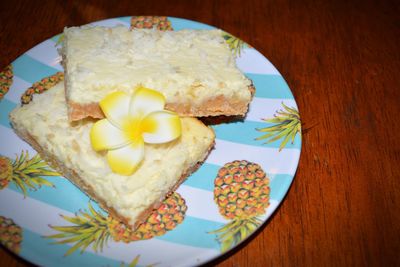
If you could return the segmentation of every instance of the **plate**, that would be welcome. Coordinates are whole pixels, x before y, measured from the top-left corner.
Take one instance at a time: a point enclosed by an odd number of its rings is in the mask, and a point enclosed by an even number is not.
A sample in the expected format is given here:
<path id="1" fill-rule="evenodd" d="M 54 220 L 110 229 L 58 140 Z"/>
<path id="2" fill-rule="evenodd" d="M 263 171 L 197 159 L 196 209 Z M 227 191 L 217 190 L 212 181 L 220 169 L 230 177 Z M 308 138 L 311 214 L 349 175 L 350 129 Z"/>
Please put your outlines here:
<path id="1" fill-rule="evenodd" d="M 32 263 L 45 266 L 146 266 L 150 265 L 165 266 L 190 266 L 203 264 L 229 251 L 248 238 L 265 223 L 282 201 L 291 184 L 298 164 L 301 148 L 301 132 L 300 119 L 296 103 L 290 90 L 284 79 L 274 66 L 258 51 L 230 34 L 222 31 L 221 33 L 235 54 L 237 65 L 255 85 L 256 93 L 244 120 L 229 121 L 225 120 L 213 125 L 216 135 L 216 145 L 204 164 L 181 185 L 174 196 L 164 206 L 164 210 L 155 211 L 153 219 L 149 219 L 142 231 L 133 232 L 112 218 L 66 179 L 52 172 L 50 168 L 30 146 L 15 135 L 9 123 L 8 113 L 22 102 L 29 102 L 33 94 L 42 92 L 61 79 L 61 67 L 58 52 L 61 34 L 41 43 L 20 56 L 0 73 L 0 241 L 5 247 Z M 94 25 L 109 26 L 121 25 L 139 27 L 156 27 L 163 30 L 200 29 L 213 29 L 214 27 L 197 22 L 171 17 L 121 17 L 90 23 Z"/>

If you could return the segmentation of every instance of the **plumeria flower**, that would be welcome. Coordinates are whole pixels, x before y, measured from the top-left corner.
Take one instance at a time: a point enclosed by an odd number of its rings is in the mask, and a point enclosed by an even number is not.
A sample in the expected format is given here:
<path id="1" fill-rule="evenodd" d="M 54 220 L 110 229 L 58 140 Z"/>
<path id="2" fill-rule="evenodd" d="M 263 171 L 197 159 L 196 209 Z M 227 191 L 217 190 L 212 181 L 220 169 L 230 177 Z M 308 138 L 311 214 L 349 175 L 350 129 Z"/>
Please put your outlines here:
<path id="1" fill-rule="evenodd" d="M 181 122 L 179 116 L 172 112 L 164 110 L 165 103 L 165 99 L 163 95 L 156 91 L 142 87 L 138 87 L 132 95 L 118 91 L 112 93 L 105 97 L 99 104 L 106 118 L 96 122 L 91 129 L 90 136 L 92 146 L 95 151 L 107 151 L 107 160 L 113 172 L 123 175 L 132 175 L 144 157 L 144 143 L 157 144 L 169 142 L 177 138 L 181 135 Z"/>

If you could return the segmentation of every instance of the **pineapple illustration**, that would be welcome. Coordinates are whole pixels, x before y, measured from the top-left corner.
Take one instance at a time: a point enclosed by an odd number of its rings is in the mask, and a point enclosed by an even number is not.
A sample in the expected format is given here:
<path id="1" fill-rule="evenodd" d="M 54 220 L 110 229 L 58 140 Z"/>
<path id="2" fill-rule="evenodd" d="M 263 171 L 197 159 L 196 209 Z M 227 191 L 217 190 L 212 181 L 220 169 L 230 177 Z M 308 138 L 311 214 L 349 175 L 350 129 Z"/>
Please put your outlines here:
<path id="1" fill-rule="evenodd" d="M 131 19 L 131 29 L 137 28 L 138 29 L 146 28 L 147 29 L 155 28 L 162 31 L 169 31 L 173 30 L 171 23 L 166 16 L 132 16 Z"/>
<path id="2" fill-rule="evenodd" d="M 226 32 L 223 32 L 221 36 L 225 39 L 229 46 L 232 52 L 236 57 L 240 57 L 241 53 L 243 49 L 247 44 L 245 42 L 238 38 Z"/>
<path id="3" fill-rule="evenodd" d="M 56 85 L 58 83 L 64 80 L 64 76 L 63 72 L 57 72 L 56 74 L 52 75 L 32 84 L 32 86 L 27 89 L 21 97 L 21 104 L 27 104 L 32 100 L 33 96 L 34 93 L 40 94 Z"/>
<path id="4" fill-rule="evenodd" d="M 45 238 L 60 239 L 59 241 L 55 241 L 56 244 L 75 243 L 66 253 L 68 256 L 78 249 L 82 252 L 91 244 L 95 251 L 101 251 L 110 238 L 117 242 L 121 241 L 127 243 L 140 240 L 149 239 L 154 237 L 163 235 L 168 231 L 172 230 L 183 221 L 187 208 L 184 200 L 179 194 L 175 192 L 165 199 L 158 209 L 152 212 L 145 222 L 133 231 L 130 227 L 108 215 L 108 216 L 95 210 L 89 202 L 89 212 L 81 212 L 74 217 L 70 217 L 61 215 L 65 220 L 75 225 L 72 226 L 49 226 L 60 233 L 48 236 Z"/>
<path id="5" fill-rule="evenodd" d="M 0 243 L 8 249 L 14 253 L 19 254 L 22 240 L 22 228 L 16 224 L 14 222 L 12 219 L 4 217 L 5 216 L 0 216 Z"/>
<path id="6" fill-rule="evenodd" d="M 58 176 L 59 174 L 51 170 L 45 161 L 42 160 L 38 154 L 30 158 L 28 152 L 21 152 L 21 155 L 16 157 L 16 158 L 13 162 L 9 159 L 5 157 L 0 156 L 0 190 L 8 186 L 10 182 L 14 183 L 21 190 L 26 197 L 27 193 L 27 189 L 36 190 L 42 186 L 46 186 L 55 187 L 52 183 L 43 178 L 42 176 Z"/>
<path id="7" fill-rule="evenodd" d="M 208 233 L 217 234 L 217 240 L 221 246 L 221 251 L 224 252 L 233 247 L 250 235 L 262 222 L 259 216 L 265 214 L 265 210 L 269 205 L 269 197 L 270 193 L 269 180 L 265 173 L 258 164 L 249 162 L 245 160 L 237 160 L 227 163 L 219 169 L 218 174 L 214 181 L 214 201 L 218 206 L 220 214 L 226 219 L 231 221 L 221 228 Z"/>
<path id="8" fill-rule="evenodd" d="M 298 133 L 301 134 L 301 123 L 300 116 L 298 110 L 292 107 L 289 107 L 282 103 L 284 110 L 278 110 L 272 119 L 262 119 L 266 122 L 270 123 L 274 123 L 275 125 L 264 128 L 256 129 L 258 131 L 267 133 L 255 139 L 258 140 L 266 139 L 265 145 L 266 144 L 280 139 L 283 138 L 279 148 L 279 152 L 285 147 L 290 139 L 292 144 L 293 144 L 296 136 Z"/>
<path id="9" fill-rule="evenodd" d="M 10 86 L 11 87 L 13 79 L 13 68 L 11 64 L 4 69 L 4 70 L 0 72 L 0 100 L 2 100 L 5 95 L 9 90 Z"/>
<path id="10" fill-rule="evenodd" d="M 9 182 L 12 180 L 13 172 L 13 167 L 12 163 L 8 158 L 0 156 L 0 189 L 2 189 L 8 186 Z"/>

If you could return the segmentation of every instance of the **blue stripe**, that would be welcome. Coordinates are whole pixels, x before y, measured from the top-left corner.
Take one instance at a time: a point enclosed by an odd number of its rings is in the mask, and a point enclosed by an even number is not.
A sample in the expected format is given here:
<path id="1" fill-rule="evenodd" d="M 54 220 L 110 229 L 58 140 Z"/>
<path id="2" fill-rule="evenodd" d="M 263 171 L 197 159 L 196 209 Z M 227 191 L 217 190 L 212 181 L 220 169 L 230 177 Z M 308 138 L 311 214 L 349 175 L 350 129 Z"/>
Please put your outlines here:
<path id="1" fill-rule="evenodd" d="M 218 172 L 219 168 L 221 168 L 221 166 L 215 165 L 214 164 L 204 163 L 199 169 L 190 176 L 188 178 L 184 183 L 184 185 L 185 185 L 209 191 L 213 191 L 214 187 L 214 180 Z"/>
<path id="2" fill-rule="evenodd" d="M 225 123 L 217 125 L 212 126 L 218 139 L 249 145 L 255 146 L 259 146 L 271 148 L 278 148 L 283 140 L 282 138 L 270 143 L 266 144 L 266 140 L 255 140 L 266 133 L 255 130 L 275 125 L 273 124 L 264 122 L 244 121 L 237 121 L 235 122 Z M 301 145 L 301 139 L 299 134 L 297 134 L 293 144 L 289 141 L 284 148 L 293 148 L 300 149 Z"/>
<path id="3" fill-rule="evenodd" d="M 183 222 L 179 225 L 172 231 L 167 232 L 166 234 L 162 236 L 156 238 L 158 239 L 181 244 L 192 246 L 219 250 L 220 244 L 215 240 L 216 236 L 213 234 L 208 234 L 208 232 L 221 228 L 224 224 L 220 223 L 192 217 L 186 216 Z"/>
<path id="4" fill-rule="evenodd" d="M 20 256 L 32 262 L 41 266 L 63 266 L 67 267 L 72 266 L 120 266 L 122 262 L 121 262 L 88 252 L 81 253 L 77 251 L 70 255 L 65 257 L 64 255 L 70 246 L 62 244 L 50 244 L 55 240 L 47 239 L 27 229 L 23 229 L 23 238 Z M 134 252 L 132 254 L 132 261 L 135 257 Z"/>
<path id="5" fill-rule="evenodd" d="M 10 101 L 5 98 L 4 97 L 1 101 L 0 99 L 0 125 L 2 125 L 9 128 L 11 127 L 9 122 L 9 118 L 8 116 L 11 111 L 18 105 Z"/>
<path id="6" fill-rule="evenodd" d="M 270 195 L 270 199 L 277 200 L 275 201 L 281 202 L 285 195 L 293 179 L 293 175 L 287 174 L 273 174 L 275 175 L 270 175 L 271 180 L 270 181 L 270 190 L 271 188 Z"/>
<path id="7" fill-rule="evenodd" d="M 172 17 L 168 17 L 168 18 L 171 22 L 173 30 L 192 29 L 216 29 L 215 27 L 202 23 L 179 18 Z"/>
<path id="8" fill-rule="evenodd" d="M 272 75 L 260 74 L 246 73 L 245 75 L 252 80 L 256 88 L 255 96 L 262 98 L 285 99 L 292 99 L 294 98 L 284 78 L 280 75 Z"/>
<path id="9" fill-rule="evenodd" d="M 34 59 L 26 54 L 23 54 L 15 60 L 12 64 L 13 65 L 14 75 L 28 82 L 33 83 L 40 80 L 45 77 L 55 74 L 58 70 L 40 62 Z"/>

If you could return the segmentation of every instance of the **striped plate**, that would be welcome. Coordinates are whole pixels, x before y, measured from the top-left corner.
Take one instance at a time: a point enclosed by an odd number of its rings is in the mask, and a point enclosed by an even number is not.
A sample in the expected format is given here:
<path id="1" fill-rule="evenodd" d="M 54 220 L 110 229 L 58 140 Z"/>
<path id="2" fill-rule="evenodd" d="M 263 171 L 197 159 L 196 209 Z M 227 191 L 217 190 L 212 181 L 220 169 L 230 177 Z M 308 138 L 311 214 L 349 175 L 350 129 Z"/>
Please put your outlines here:
<path id="1" fill-rule="evenodd" d="M 207 262 L 232 249 L 247 238 L 271 216 L 283 199 L 294 177 L 298 163 L 301 149 L 301 131 L 297 105 L 287 84 L 275 67 L 258 51 L 227 33 L 225 39 L 237 53 L 237 66 L 254 82 L 256 93 L 244 121 L 223 122 L 212 126 L 216 133 L 216 146 L 200 169 L 189 177 L 185 183 L 179 187 L 178 191 L 188 207 L 183 221 L 174 228 L 162 235 L 150 239 L 128 242 L 119 241 L 105 224 L 101 231 L 106 238 L 101 249 L 95 246 L 97 236 L 86 247 L 64 256 L 81 239 L 65 240 L 65 231 L 49 226 L 74 226 L 77 222 L 66 217 L 75 218 L 85 213 L 91 215 L 88 204 L 92 205 L 102 218 L 107 218 L 107 213 L 103 211 L 83 193 L 66 179 L 59 176 L 41 176 L 42 180 L 32 185 L 30 174 L 18 182 L 9 175 L 11 169 L 14 174 L 27 166 L 18 165 L 18 159 L 28 161 L 37 154 L 29 145 L 17 137 L 10 126 L 8 116 L 9 112 L 20 104 L 21 95 L 35 83 L 62 70 L 57 52 L 59 35 L 45 41 L 34 47 L 15 60 L 8 69 L 0 74 L 0 240 L 2 244 L 23 258 L 41 266 L 145 266 L 192 266 Z M 270 199 L 257 199 L 257 183 L 252 183 L 252 176 L 245 173 L 247 184 L 242 181 L 226 181 L 223 186 L 215 182 L 222 166 L 230 167 L 238 159 L 243 164 L 256 163 L 269 179 L 269 192 L 264 192 Z M 170 27 L 174 30 L 187 29 L 213 29 L 214 27 L 196 22 L 177 18 L 137 17 L 121 17 L 95 22 L 91 25 L 111 26 L 120 25 L 139 27 Z M 226 202 L 213 200 L 219 189 L 235 182 L 236 190 L 219 193 Z M 262 212 L 245 216 L 239 212 L 257 205 L 262 207 Z M 233 215 L 229 218 L 223 213 L 229 209 Z M 60 234 L 58 238 L 48 236 Z M 22 187 L 26 188 L 25 195 Z"/>

